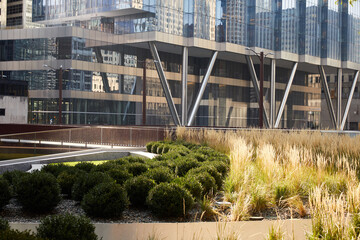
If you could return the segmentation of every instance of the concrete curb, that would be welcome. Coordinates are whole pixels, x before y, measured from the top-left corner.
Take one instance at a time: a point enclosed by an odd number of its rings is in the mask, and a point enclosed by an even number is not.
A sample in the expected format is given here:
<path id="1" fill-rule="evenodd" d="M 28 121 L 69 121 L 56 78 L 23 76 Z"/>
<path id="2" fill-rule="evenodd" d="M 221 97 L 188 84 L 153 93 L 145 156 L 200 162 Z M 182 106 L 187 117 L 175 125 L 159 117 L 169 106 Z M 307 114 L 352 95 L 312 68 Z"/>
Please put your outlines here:
<path id="1" fill-rule="evenodd" d="M 282 231 L 285 232 L 284 239 L 292 239 L 301 240 L 306 239 L 306 233 L 311 230 L 311 219 L 295 219 L 293 220 L 275 220 L 253 221 L 225 222 L 207 222 L 185 223 L 134 223 L 130 224 L 124 223 L 119 224 L 113 223 L 95 223 L 96 230 L 96 234 L 104 240 L 136 240 L 149 239 L 149 237 L 157 237 L 154 239 L 181 240 L 199 240 L 216 239 L 220 236 L 220 240 L 230 236 L 236 236 L 240 239 L 252 240 L 265 239 L 271 227 L 275 227 L 280 226 Z M 36 231 L 37 223 L 10 223 L 10 226 L 21 231 L 26 230 Z"/>

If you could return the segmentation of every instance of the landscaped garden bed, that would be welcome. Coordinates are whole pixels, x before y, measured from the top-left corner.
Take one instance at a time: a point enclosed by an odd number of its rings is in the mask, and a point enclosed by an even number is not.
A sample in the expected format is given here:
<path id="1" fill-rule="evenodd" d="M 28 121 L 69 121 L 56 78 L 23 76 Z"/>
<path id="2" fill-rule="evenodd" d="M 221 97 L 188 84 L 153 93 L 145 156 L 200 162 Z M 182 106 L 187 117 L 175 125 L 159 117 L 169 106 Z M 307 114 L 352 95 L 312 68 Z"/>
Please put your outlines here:
<path id="1" fill-rule="evenodd" d="M 311 132 L 247 131 L 227 132 L 208 130 L 203 131 L 178 128 L 175 141 L 152 142 L 146 145 L 148 151 L 159 155 L 153 159 L 146 159 L 135 157 L 127 157 L 102 163 L 97 165 L 84 162 L 71 166 L 64 164 L 49 164 L 40 171 L 32 174 L 16 172 L 5 173 L 0 181 L 3 187 L 3 203 L 10 199 L 10 204 L 4 204 L 0 215 L 13 222 L 14 216 L 10 214 L 17 211 L 18 218 L 27 221 L 37 221 L 49 214 L 71 213 L 75 215 L 87 215 L 94 222 L 157 222 L 200 221 L 231 221 L 248 220 L 254 217 L 262 217 L 270 219 L 312 218 L 312 232 L 307 235 L 309 239 L 353 239 L 359 236 L 360 219 L 359 214 L 360 206 L 359 163 L 360 151 L 358 138 Z M 280 240 L 283 235 L 281 228 L 272 228 L 268 235 Z M 36 194 L 43 197 L 38 198 L 32 194 Z M 6 192 L 8 184 L 10 191 Z"/>

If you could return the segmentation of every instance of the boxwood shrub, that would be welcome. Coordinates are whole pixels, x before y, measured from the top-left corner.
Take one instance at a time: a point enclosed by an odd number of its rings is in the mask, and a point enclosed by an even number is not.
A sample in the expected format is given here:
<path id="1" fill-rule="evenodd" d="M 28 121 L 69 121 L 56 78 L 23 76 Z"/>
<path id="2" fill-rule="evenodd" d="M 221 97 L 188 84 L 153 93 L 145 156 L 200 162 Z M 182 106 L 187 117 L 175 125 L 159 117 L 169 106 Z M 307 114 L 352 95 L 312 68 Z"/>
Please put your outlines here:
<path id="1" fill-rule="evenodd" d="M 222 176 L 216 169 L 214 166 L 207 165 L 203 165 L 200 167 L 191 169 L 190 171 L 189 169 L 189 174 L 191 175 L 195 175 L 199 173 L 206 172 L 207 172 L 214 178 L 218 189 L 221 189 L 223 181 Z"/>
<path id="2" fill-rule="evenodd" d="M 151 153 L 155 153 L 156 154 L 157 153 L 157 149 L 161 144 L 161 142 L 156 142 L 152 145 L 151 149 Z"/>
<path id="3" fill-rule="evenodd" d="M 85 171 L 75 167 L 64 171 L 62 173 L 61 172 L 57 178 L 57 183 L 58 181 L 61 191 L 61 193 L 65 194 L 70 198 L 71 196 L 72 188 L 77 179 L 82 175 L 85 175 L 86 173 Z"/>
<path id="4" fill-rule="evenodd" d="M 159 167 L 151 169 L 144 174 L 146 176 L 151 179 L 152 179 L 158 184 L 162 182 L 170 182 L 173 180 L 174 176 L 174 175 L 168 167 L 163 167 L 159 166 Z"/>
<path id="5" fill-rule="evenodd" d="M 152 147 L 155 143 L 153 140 L 152 142 L 148 142 L 146 145 L 147 152 L 151 152 Z"/>
<path id="6" fill-rule="evenodd" d="M 185 177 L 179 177 L 174 179 L 173 182 L 183 187 L 189 191 L 195 199 L 201 199 L 203 191 L 203 188 L 200 182 L 193 176 L 189 176 Z"/>
<path id="7" fill-rule="evenodd" d="M 0 231 L 9 230 L 10 228 L 9 222 L 6 220 L 0 217 Z"/>
<path id="8" fill-rule="evenodd" d="M 134 176 L 130 173 L 124 168 L 116 168 L 108 171 L 107 174 L 117 182 L 115 183 L 121 184 L 121 185 L 127 180 L 133 177 Z"/>
<path id="9" fill-rule="evenodd" d="M 42 167 L 41 170 L 43 172 L 49 173 L 56 177 L 62 172 L 71 168 L 73 167 L 66 165 L 62 163 L 57 163 L 55 164 L 48 164 Z"/>
<path id="10" fill-rule="evenodd" d="M 77 163 L 75 166 L 75 168 L 78 168 L 76 169 L 82 170 L 88 173 L 96 166 L 92 163 L 88 162 L 80 162 L 81 163 Z"/>
<path id="11" fill-rule="evenodd" d="M 0 240 L 45 240 L 42 238 L 38 237 L 34 234 L 28 230 L 26 230 L 22 232 L 18 230 L 8 229 L 9 230 L 0 231 Z M 47 240 L 51 240 L 49 239 L 45 239 Z"/>
<path id="12" fill-rule="evenodd" d="M 21 177 L 25 175 L 29 174 L 31 173 L 23 172 L 18 170 L 15 170 L 11 171 L 7 171 L 2 175 L 4 179 L 5 179 L 9 182 L 10 186 L 10 188 L 12 195 L 16 194 L 16 192 L 17 186 Z"/>
<path id="13" fill-rule="evenodd" d="M 149 193 L 147 200 L 147 204 L 154 214 L 159 216 L 166 217 L 177 217 L 184 216 L 191 208 L 194 202 L 192 197 L 188 190 L 174 183 L 162 183 L 151 189 Z"/>
<path id="14" fill-rule="evenodd" d="M 119 217 L 128 205 L 129 203 L 126 192 L 121 185 L 117 184 L 113 182 L 103 183 L 99 184 L 89 191 L 84 197 L 81 203 L 81 205 L 84 210 L 88 215 L 96 217 Z"/>
<path id="15" fill-rule="evenodd" d="M 148 166 L 144 163 L 134 162 L 135 163 L 130 163 L 124 166 L 127 168 L 128 172 L 132 174 L 134 176 L 138 176 L 147 171 L 148 170 Z"/>
<path id="16" fill-rule="evenodd" d="M 91 172 L 100 172 L 104 173 L 112 169 L 120 168 L 124 168 L 121 165 L 117 164 L 112 161 L 110 161 L 97 165 L 92 168 Z"/>
<path id="17" fill-rule="evenodd" d="M 192 177 L 194 178 L 201 183 L 203 189 L 202 196 L 204 195 L 211 194 L 215 194 L 217 190 L 217 186 L 214 178 L 207 172 L 190 172 L 190 170 L 186 176 L 187 177 Z"/>
<path id="18" fill-rule="evenodd" d="M 124 185 L 127 191 L 130 201 L 131 205 L 136 206 L 144 206 L 146 201 L 146 197 L 147 197 L 149 191 L 156 185 L 155 181 L 145 176 L 138 176 L 130 179 L 125 182 Z"/>
<path id="19" fill-rule="evenodd" d="M 128 157 L 124 157 L 123 159 L 128 161 L 130 163 L 145 163 L 145 158 L 136 156 L 126 156 Z"/>
<path id="20" fill-rule="evenodd" d="M 174 163 L 176 169 L 175 172 L 178 176 L 183 176 L 191 169 L 196 168 L 200 166 L 200 164 L 196 159 L 189 157 L 185 156 L 187 157 L 180 158 L 175 160 Z"/>
<path id="21" fill-rule="evenodd" d="M 49 216 L 41 220 L 39 227 L 37 227 L 37 236 L 45 239 L 52 240 L 97 240 L 98 238 L 95 232 L 95 226 L 91 223 L 89 218 L 82 216 L 76 216 L 68 214 L 64 215 L 55 215 Z"/>
<path id="22" fill-rule="evenodd" d="M 8 181 L 6 179 L 0 178 L 0 210 L 6 205 L 8 204 L 11 197 L 10 187 Z"/>
<path id="23" fill-rule="evenodd" d="M 100 172 L 90 172 L 92 173 L 82 175 L 78 177 L 74 184 L 72 188 L 72 193 L 71 195 L 73 200 L 81 201 L 83 197 L 87 192 L 98 184 L 105 182 L 112 182 L 114 181 L 108 174 Z"/>
<path id="24" fill-rule="evenodd" d="M 19 180 L 19 183 L 17 189 L 17 197 L 19 201 L 25 210 L 32 212 L 45 212 L 50 211 L 56 207 L 60 200 L 60 188 L 57 182 L 55 177 L 49 173 L 37 171 L 31 174 L 25 175 Z"/>

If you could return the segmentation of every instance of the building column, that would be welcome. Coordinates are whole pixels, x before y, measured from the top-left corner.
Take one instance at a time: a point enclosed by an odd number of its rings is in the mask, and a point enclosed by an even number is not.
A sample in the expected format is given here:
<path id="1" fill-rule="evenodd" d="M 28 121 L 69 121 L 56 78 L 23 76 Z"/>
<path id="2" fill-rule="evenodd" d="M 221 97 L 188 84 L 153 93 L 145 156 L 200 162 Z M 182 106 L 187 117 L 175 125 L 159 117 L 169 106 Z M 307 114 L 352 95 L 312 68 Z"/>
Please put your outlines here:
<path id="1" fill-rule="evenodd" d="M 276 100 L 275 96 L 276 92 L 276 88 L 275 84 L 276 80 L 276 61 L 277 60 L 273 59 L 271 61 L 271 73 L 270 92 L 270 128 L 274 128 L 274 124 L 276 108 Z"/>
<path id="2" fill-rule="evenodd" d="M 340 130 L 341 126 L 341 119 L 342 111 L 341 113 L 342 97 L 342 69 L 340 68 L 338 69 L 337 84 L 337 130 Z"/>
<path id="3" fill-rule="evenodd" d="M 184 126 L 186 125 L 187 121 L 187 86 L 188 68 L 188 49 L 187 47 L 183 47 L 183 53 L 182 72 L 182 89 L 181 108 L 181 115 L 182 113 L 181 120 L 181 125 Z"/>
<path id="4" fill-rule="evenodd" d="M 353 97 L 354 92 L 359 75 L 359 71 L 356 71 L 356 72 L 352 85 L 350 92 L 345 109 L 341 124 L 340 129 L 341 130 L 343 130 L 345 125 L 346 121 L 347 120 L 350 107 Z"/>
<path id="5" fill-rule="evenodd" d="M 336 128 L 336 122 L 334 110 L 333 105 L 331 99 L 331 98 L 327 81 L 325 72 L 323 66 L 318 66 L 321 78 L 322 86 L 324 91 L 325 97 L 327 103 L 328 111 L 329 109 L 330 118 L 334 128 Z"/>

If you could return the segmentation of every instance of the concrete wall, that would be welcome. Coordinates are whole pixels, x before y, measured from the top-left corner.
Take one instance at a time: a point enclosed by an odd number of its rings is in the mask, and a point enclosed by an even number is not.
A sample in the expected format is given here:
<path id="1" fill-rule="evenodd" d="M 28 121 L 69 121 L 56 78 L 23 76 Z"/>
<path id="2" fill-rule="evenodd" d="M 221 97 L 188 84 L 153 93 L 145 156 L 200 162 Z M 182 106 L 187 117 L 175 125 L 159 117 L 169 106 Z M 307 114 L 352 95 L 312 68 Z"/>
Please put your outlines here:
<path id="1" fill-rule="evenodd" d="M 155 239 L 178 240 L 186 240 L 229 239 L 234 236 L 238 239 L 255 240 L 265 239 L 271 227 L 275 227 L 279 226 L 284 233 L 284 239 L 294 239 L 299 240 L 306 239 L 306 233 L 311 231 L 311 219 L 300 219 L 298 220 L 291 220 L 269 221 L 270 220 L 258 221 L 222 222 L 208 222 L 186 223 L 147 223 L 119 224 L 95 223 L 96 234 L 104 240 L 138 240 Z M 10 227 L 22 231 L 27 229 L 32 231 L 36 231 L 37 223 L 10 223 Z"/>
<path id="2" fill-rule="evenodd" d="M 28 98 L 26 97 L 14 96 L 0 96 L 0 108 L 4 108 L 5 110 L 5 116 L 0 116 L 0 123 L 17 123 L 26 124 L 28 121 Z"/>

